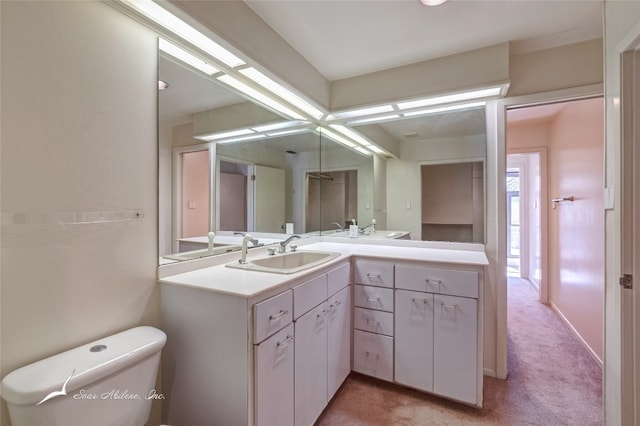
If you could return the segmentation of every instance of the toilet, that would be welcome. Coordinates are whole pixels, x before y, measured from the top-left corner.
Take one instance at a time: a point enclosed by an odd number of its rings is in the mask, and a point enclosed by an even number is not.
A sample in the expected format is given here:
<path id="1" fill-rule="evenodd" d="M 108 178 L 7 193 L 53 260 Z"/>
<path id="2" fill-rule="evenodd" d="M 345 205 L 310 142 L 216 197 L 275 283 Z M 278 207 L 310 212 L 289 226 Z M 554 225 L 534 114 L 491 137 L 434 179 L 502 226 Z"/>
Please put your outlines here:
<path id="1" fill-rule="evenodd" d="M 148 420 L 153 400 L 165 398 L 155 387 L 161 351 L 167 341 L 165 333 L 153 327 L 140 326 L 103 338 L 17 369 L 3 378 L 1 386 L 2 398 L 6 400 L 12 426 L 37 426 L 41 425 L 78 426 L 143 426 Z"/>

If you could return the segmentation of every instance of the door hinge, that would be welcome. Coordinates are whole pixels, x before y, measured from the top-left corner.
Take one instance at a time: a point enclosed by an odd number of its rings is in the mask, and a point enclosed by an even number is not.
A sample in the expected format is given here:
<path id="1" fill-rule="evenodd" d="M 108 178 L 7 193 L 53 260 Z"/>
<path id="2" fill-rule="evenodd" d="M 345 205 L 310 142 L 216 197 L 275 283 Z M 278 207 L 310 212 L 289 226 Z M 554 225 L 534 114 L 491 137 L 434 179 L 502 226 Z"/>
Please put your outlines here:
<path id="1" fill-rule="evenodd" d="M 256 176 L 257 175 L 253 174 L 251 176 L 251 181 L 255 181 L 256 180 Z"/>
<path id="2" fill-rule="evenodd" d="M 622 278 L 621 276 L 619 282 L 619 283 L 623 288 L 628 289 L 632 289 L 633 287 L 633 278 L 632 274 L 623 274 Z"/>

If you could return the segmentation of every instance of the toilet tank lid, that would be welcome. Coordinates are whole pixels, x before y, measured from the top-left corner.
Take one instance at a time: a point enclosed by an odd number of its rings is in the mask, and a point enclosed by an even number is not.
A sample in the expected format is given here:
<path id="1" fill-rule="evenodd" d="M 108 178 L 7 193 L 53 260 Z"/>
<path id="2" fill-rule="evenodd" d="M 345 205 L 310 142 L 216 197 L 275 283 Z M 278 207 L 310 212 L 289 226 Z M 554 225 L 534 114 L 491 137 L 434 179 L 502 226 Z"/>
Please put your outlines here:
<path id="1" fill-rule="evenodd" d="M 20 405 L 36 404 L 52 392 L 63 391 L 68 395 L 100 379 L 132 365 L 160 351 L 166 343 L 166 336 L 164 332 L 154 327 L 140 326 L 97 340 L 25 366 L 13 371 L 4 377 L 1 384 L 2 398 L 9 402 Z"/>

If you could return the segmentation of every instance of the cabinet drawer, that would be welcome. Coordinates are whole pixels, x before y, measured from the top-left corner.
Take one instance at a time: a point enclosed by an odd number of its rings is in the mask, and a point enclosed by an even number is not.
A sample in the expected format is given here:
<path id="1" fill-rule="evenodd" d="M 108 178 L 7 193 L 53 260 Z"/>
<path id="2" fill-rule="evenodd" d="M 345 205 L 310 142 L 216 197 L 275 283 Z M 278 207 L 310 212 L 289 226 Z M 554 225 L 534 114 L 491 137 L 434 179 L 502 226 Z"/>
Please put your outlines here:
<path id="1" fill-rule="evenodd" d="M 394 264 L 382 262 L 356 260 L 354 267 L 354 283 L 359 284 L 370 285 L 384 287 L 393 287 L 394 277 Z"/>
<path id="2" fill-rule="evenodd" d="M 478 273 L 474 271 L 463 271 L 402 265 L 396 265 L 395 275 L 396 283 L 396 288 L 418 291 L 451 295 L 474 298 L 478 298 Z"/>
<path id="3" fill-rule="evenodd" d="M 328 280 L 328 295 L 331 296 L 350 284 L 350 264 L 345 264 L 336 269 L 331 271 L 327 274 Z"/>
<path id="4" fill-rule="evenodd" d="M 324 274 L 305 282 L 293 288 L 293 299 L 294 319 L 298 318 L 313 308 L 327 299 L 327 275 Z"/>
<path id="5" fill-rule="evenodd" d="M 354 285 L 354 306 L 390 312 L 393 312 L 393 290 L 389 288 L 385 288 L 360 285 Z"/>
<path id="6" fill-rule="evenodd" d="M 354 371 L 355 371 L 389 381 L 393 381 L 393 338 L 387 336 L 356 330 L 354 332 Z"/>
<path id="7" fill-rule="evenodd" d="M 365 331 L 382 334 L 389 336 L 393 336 L 393 313 L 355 307 L 354 310 L 354 328 Z"/>
<path id="8" fill-rule="evenodd" d="M 293 321 L 292 320 L 293 297 L 291 290 L 287 290 L 282 293 L 253 306 L 254 328 L 254 343 L 258 343 L 276 332 Z"/>

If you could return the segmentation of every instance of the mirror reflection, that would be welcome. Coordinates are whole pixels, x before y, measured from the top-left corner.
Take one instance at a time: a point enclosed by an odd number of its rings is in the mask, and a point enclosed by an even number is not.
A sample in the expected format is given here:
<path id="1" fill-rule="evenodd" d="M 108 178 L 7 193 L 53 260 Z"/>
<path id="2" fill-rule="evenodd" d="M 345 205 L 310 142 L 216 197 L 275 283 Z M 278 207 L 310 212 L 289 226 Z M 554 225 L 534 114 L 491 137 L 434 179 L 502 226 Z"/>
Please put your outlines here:
<path id="1" fill-rule="evenodd" d="M 159 79 L 169 85 L 159 92 L 159 253 L 163 260 L 173 261 L 191 259 L 239 249 L 243 234 L 249 232 L 264 245 L 284 240 L 286 235 L 354 237 L 350 224 L 357 223 L 357 236 L 371 238 L 399 238 L 419 240 L 484 242 L 484 170 L 486 138 L 484 106 L 411 118 L 351 126 L 372 141 L 386 140 L 398 147 L 394 159 L 361 155 L 310 130 L 250 141 L 227 143 L 204 142 L 194 136 L 215 132 L 283 121 L 282 117 L 249 101 L 203 74 L 159 52 Z M 441 211 L 472 212 L 471 218 L 440 212 L 452 224 L 431 216 L 436 205 Z"/>

